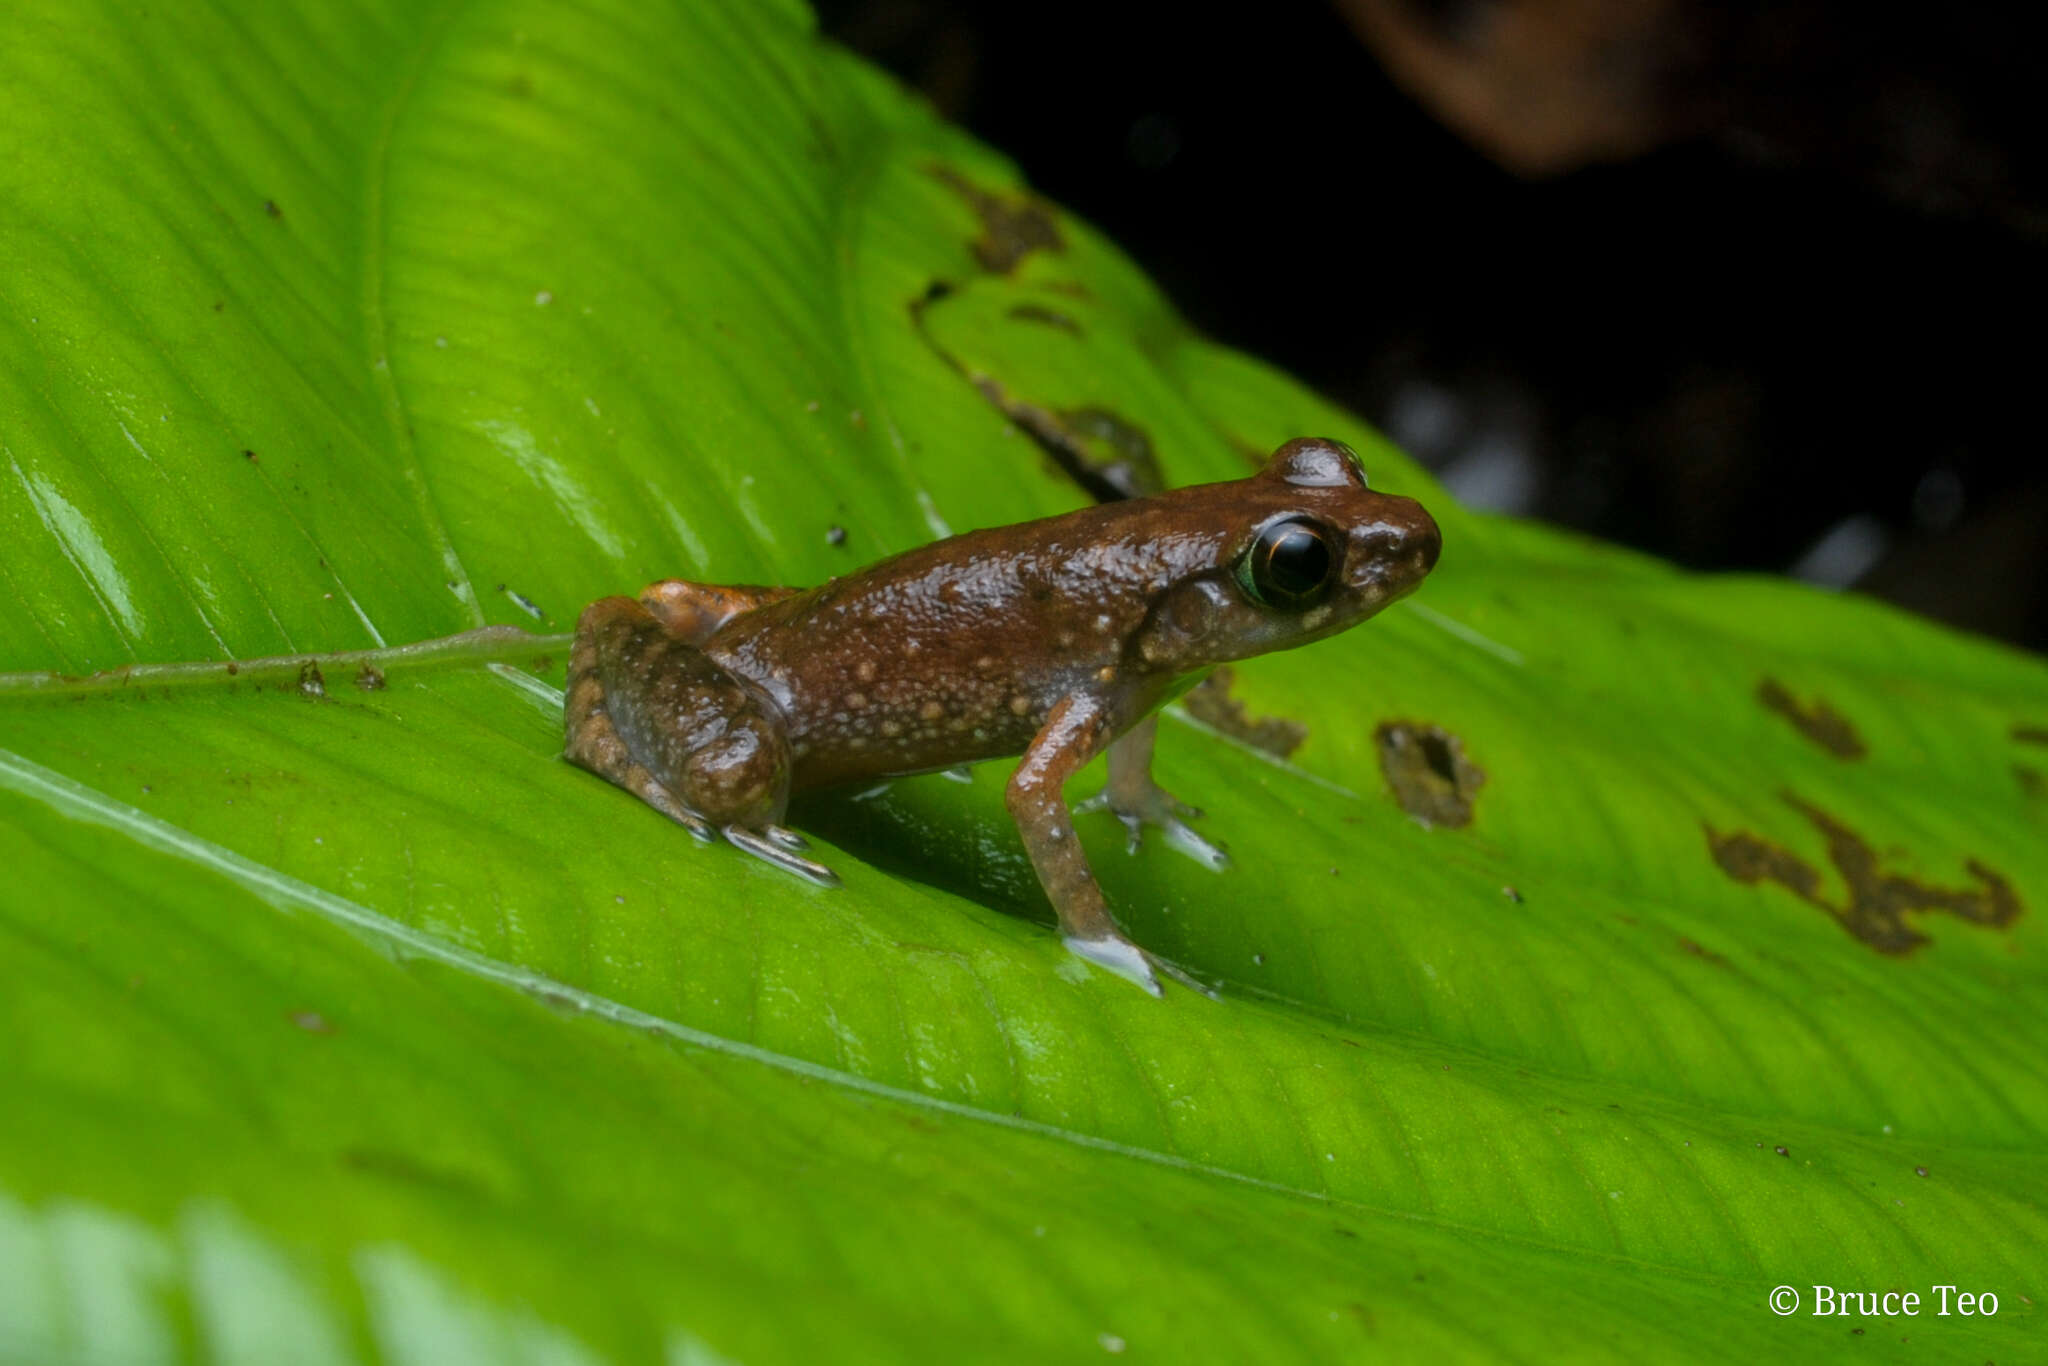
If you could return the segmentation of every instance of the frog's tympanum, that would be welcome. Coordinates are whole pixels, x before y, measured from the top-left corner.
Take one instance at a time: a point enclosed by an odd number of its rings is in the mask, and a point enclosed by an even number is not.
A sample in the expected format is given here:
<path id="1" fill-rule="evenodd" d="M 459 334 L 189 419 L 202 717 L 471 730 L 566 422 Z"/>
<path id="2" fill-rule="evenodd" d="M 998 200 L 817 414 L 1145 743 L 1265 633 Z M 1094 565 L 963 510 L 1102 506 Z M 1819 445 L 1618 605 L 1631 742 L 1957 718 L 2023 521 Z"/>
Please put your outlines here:
<path id="1" fill-rule="evenodd" d="M 667 581 L 591 604 L 579 620 L 567 691 L 566 754 L 709 841 L 717 836 L 787 870 L 831 886 L 831 871 L 801 856 L 803 839 L 780 825 L 791 792 L 1022 754 L 1005 799 L 1071 950 L 1156 992 L 1155 960 L 1119 932 L 1078 840 L 1062 792 L 1072 774 L 1107 749 L 1109 781 L 1100 799 L 1135 836 L 1148 823 L 1222 866 L 1222 856 L 1181 821 L 1195 814 L 1151 781 L 1156 709 L 1217 664 L 1314 641 L 1354 626 L 1416 587 L 1438 559 L 1439 529 L 1415 500 L 1370 492 L 1354 454 L 1336 441 L 1299 438 L 1280 447 L 1258 474 L 963 535 L 912 550 L 809 590 Z"/>

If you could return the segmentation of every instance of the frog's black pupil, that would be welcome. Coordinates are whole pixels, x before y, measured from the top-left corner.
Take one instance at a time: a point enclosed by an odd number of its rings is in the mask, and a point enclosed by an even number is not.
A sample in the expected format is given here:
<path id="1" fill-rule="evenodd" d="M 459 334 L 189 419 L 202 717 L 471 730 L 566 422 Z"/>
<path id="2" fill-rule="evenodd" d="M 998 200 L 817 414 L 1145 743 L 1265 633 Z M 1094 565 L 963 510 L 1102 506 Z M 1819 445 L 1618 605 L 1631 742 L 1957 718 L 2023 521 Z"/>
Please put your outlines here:
<path id="1" fill-rule="evenodd" d="M 1296 527 L 1288 531 L 1272 545 L 1270 552 L 1270 570 L 1276 585 L 1289 596 L 1299 596 L 1312 591 L 1320 585 L 1329 563 L 1328 549 L 1320 538 Z"/>
<path id="2" fill-rule="evenodd" d="M 1263 531 L 1252 554 L 1252 585 L 1258 598 L 1278 606 L 1305 606 L 1320 595 L 1330 577 L 1332 558 L 1328 542 L 1317 528 L 1298 522 L 1281 522 Z"/>

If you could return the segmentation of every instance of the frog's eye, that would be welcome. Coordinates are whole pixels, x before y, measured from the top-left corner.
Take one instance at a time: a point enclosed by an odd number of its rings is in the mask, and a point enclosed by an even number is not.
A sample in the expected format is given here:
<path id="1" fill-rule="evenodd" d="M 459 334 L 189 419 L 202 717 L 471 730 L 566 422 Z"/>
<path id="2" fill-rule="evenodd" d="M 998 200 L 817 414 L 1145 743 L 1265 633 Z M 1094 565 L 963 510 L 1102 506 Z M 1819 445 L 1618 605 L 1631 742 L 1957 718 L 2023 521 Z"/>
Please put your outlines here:
<path id="1" fill-rule="evenodd" d="M 1306 609 L 1322 599 L 1337 579 L 1338 560 L 1325 527 L 1305 518 L 1286 518 L 1265 526 L 1236 565 L 1236 577 L 1247 595 L 1259 604 L 1282 609 Z"/>

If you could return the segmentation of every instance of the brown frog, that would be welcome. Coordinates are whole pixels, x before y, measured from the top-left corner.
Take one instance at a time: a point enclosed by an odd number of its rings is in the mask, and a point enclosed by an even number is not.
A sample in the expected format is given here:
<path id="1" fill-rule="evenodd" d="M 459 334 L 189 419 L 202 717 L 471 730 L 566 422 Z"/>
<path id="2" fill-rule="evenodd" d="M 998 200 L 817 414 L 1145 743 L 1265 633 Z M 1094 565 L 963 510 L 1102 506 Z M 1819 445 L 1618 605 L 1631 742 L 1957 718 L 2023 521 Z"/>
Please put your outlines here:
<path id="1" fill-rule="evenodd" d="M 1225 860 L 1180 819 L 1197 814 L 1152 782 L 1156 710 L 1215 665 L 1314 641 L 1354 626 L 1416 587 L 1437 561 L 1441 537 L 1433 519 L 1415 500 L 1371 492 L 1355 455 L 1338 441 L 1299 438 L 1280 447 L 1258 474 L 953 537 L 903 553 L 810 590 L 657 581 L 635 599 L 602 598 L 580 616 L 567 686 L 566 757 L 635 794 L 706 842 L 718 838 L 825 886 L 837 877 L 801 854 L 805 841 L 780 824 L 791 792 L 1022 754 L 1005 798 L 1071 951 L 1158 994 L 1154 966 L 1172 972 L 1118 930 L 1075 833 L 1062 790 L 1073 773 L 1107 749 L 1109 782 L 1099 798 L 1136 837 L 1149 823 L 1220 868 Z"/>

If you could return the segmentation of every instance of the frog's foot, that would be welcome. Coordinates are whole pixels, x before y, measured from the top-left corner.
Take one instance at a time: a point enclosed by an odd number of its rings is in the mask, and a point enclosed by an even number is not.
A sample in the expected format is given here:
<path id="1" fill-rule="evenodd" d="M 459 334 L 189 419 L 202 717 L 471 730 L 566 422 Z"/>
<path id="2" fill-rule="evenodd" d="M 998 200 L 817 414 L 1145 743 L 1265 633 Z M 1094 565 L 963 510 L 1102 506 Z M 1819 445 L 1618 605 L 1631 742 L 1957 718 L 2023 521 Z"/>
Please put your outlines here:
<path id="1" fill-rule="evenodd" d="M 699 841 L 705 843 L 715 842 L 717 835 L 711 823 L 684 805 L 641 764 L 628 760 L 608 770 L 601 770 L 603 775 L 688 831 Z"/>
<path id="2" fill-rule="evenodd" d="M 1113 937 L 1087 939 L 1068 936 L 1063 941 L 1068 950 L 1079 957 L 1135 984 L 1155 997 L 1162 996 L 1163 992 L 1152 970 L 1148 955 L 1126 939 Z"/>
<path id="3" fill-rule="evenodd" d="M 677 799 L 648 768 L 633 757 L 615 729 L 603 705 L 601 691 L 592 671 L 586 667 L 581 677 L 571 676 L 565 756 L 570 762 L 595 773 L 632 794 L 689 831 L 700 842 L 711 843 L 717 838 L 712 825 Z"/>
<path id="4" fill-rule="evenodd" d="M 1211 999 L 1218 998 L 1216 989 L 1168 961 L 1146 951 L 1120 936 L 1093 938 L 1069 936 L 1062 940 L 1069 951 L 1087 961 L 1133 983 L 1155 997 L 1163 996 L 1157 974 L 1162 974 Z"/>
<path id="5" fill-rule="evenodd" d="M 1112 783 L 1074 808 L 1077 814 L 1109 809 L 1123 825 L 1128 834 L 1127 851 L 1136 853 L 1141 843 L 1143 828 L 1149 825 L 1160 829 L 1168 846 L 1216 872 L 1231 866 L 1226 850 L 1204 838 L 1182 819 L 1198 819 L 1203 812 L 1178 800 L 1164 789 L 1146 780 L 1142 785 Z"/>
<path id="6" fill-rule="evenodd" d="M 841 886 L 840 881 L 832 870 L 814 861 L 801 857 L 793 850 L 808 847 L 799 835 L 780 826 L 768 825 L 764 833 L 736 824 L 727 824 L 721 832 L 730 843 L 762 860 L 820 886 L 831 888 Z"/>

